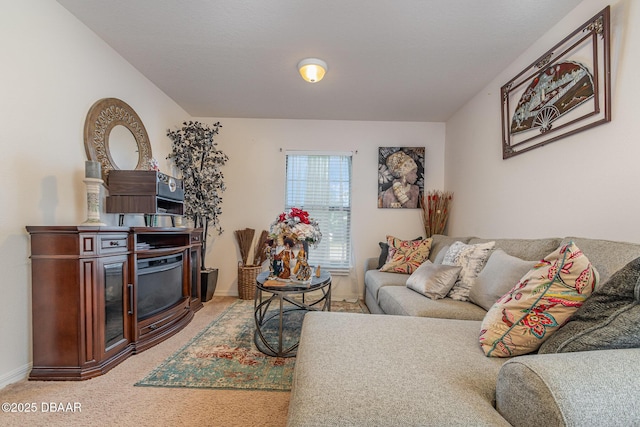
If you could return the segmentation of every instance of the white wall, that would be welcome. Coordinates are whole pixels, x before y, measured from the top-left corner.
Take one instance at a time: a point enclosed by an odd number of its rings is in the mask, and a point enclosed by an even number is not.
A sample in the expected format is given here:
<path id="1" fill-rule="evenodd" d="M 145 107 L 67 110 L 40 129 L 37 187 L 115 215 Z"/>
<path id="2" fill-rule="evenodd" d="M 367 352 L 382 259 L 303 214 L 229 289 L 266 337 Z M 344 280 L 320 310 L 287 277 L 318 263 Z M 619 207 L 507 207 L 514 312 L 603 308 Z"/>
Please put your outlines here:
<path id="1" fill-rule="evenodd" d="M 211 235 L 212 242 L 207 257 L 207 266 L 220 268 L 219 280 L 215 295 L 237 295 L 237 264 L 241 257 L 233 232 L 247 227 L 256 229 L 256 236 L 264 229 L 268 230 L 270 224 L 283 209 L 285 181 L 285 150 L 326 150 L 354 152 L 352 165 L 353 183 L 352 234 L 356 265 L 350 277 L 334 277 L 333 298 L 355 298 L 363 294 L 363 263 L 365 258 L 379 255 L 378 241 L 384 241 L 386 233 L 409 239 L 424 233 L 419 209 L 377 209 L 377 178 L 378 146 L 426 146 L 425 180 L 427 189 L 442 189 L 444 184 L 444 124 L 438 123 L 326 121 L 244 119 L 197 119 L 210 124 L 219 120 L 223 126 L 216 140 L 223 151 L 229 155 L 230 160 L 223 169 L 228 190 L 224 193 L 222 223 L 225 233 L 221 236 Z"/>
<path id="2" fill-rule="evenodd" d="M 640 4 L 635 0 L 585 0 L 556 26 L 537 42 L 446 123 L 445 187 L 455 193 L 449 227 L 450 235 L 474 235 L 484 237 L 515 237 L 576 236 L 640 242 L 640 229 L 634 222 L 640 215 L 640 197 L 636 188 L 640 180 L 639 156 L 640 115 L 638 71 L 640 67 Z M 612 122 L 588 130 L 502 161 L 500 102 L 500 87 L 559 41 L 608 5 L 612 3 Z"/>
<path id="3" fill-rule="evenodd" d="M 156 156 L 164 167 L 169 141 L 164 135 L 170 124 L 182 121 L 187 114 L 54 0 L 9 1 L 2 0 L 0 18 L 0 50 L 3 55 L 0 76 L 0 138 L 2 150 L 0 157 L 0 198 L 3 207 L 0 216 L 0 296 L 0 387 L 28 374 L 31 357 L 31 276 L 29 240 L 25 225 L 78 225 L 86 219 L 85 189 L 82 181 L 86 156 L 83 143 L 83 128 L 86 115 L 93 102 L 105 97 L 121 98 L 134 108 L 145 125 Z"/>

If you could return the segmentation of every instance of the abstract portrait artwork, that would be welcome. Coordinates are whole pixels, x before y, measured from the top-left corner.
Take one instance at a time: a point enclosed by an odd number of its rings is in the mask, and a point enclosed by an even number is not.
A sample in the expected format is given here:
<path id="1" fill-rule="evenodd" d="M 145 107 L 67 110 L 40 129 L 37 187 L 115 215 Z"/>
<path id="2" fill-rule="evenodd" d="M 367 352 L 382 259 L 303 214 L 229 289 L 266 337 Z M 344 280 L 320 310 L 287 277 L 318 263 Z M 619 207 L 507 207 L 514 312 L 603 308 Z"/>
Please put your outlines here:
<path id="1" fill-rule="evenodd" d="M 419 208 L 424 193 L 424 175 L 425 147 L 379 147 L 378 164 L 378 208 Z"/>

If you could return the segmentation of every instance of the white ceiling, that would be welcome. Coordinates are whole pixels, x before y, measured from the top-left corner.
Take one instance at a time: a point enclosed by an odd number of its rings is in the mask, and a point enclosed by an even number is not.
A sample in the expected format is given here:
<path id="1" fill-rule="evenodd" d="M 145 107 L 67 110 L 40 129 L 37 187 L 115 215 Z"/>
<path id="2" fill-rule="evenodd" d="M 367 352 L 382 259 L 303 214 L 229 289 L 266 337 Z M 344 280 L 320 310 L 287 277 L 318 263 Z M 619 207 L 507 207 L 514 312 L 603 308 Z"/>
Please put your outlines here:
<path id="1" fill-rule="evenodd" d="M 535 41 L 577 5 L 580 0 L 177 0 L 57 0 L 190 114 L 196 117 L 276 118 L 405 121 L 445 121 Z M 295 65 L 305 57 L 317 57 L 327 61 L 329 69 L 323 81 L 313 84 L 302 81 Z"/>

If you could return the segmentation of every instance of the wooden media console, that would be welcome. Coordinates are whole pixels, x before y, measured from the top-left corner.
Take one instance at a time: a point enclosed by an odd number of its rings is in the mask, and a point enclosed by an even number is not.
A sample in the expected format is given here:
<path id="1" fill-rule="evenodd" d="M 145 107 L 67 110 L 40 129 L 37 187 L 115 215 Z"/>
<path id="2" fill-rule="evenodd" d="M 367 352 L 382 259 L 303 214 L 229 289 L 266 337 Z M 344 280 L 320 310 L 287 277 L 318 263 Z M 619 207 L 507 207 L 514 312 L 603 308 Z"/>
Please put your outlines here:
<path id="1" fill-rule="evenodd" d="M 187 325 L 202 306 L 200 291 L 200 250 L 203 230 L 181 228 L 70 226 L 27 226 L 31 239 L 33 349 L 33 366 L 29 380 L 83 380 L 103 374 L 131 355 L 145 350 L 175 334 Z"/>

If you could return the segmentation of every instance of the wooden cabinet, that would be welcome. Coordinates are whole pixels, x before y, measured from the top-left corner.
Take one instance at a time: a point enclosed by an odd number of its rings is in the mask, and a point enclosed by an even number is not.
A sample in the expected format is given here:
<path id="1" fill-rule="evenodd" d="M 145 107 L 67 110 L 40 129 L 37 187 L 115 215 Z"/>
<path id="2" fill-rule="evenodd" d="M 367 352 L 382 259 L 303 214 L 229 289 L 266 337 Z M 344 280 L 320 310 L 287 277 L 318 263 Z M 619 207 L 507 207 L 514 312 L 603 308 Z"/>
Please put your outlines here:
<path id="1" fill-rule="evenodd" d="M 191 305 L 195 311 L 203 307 L 202 301 L 204 297 L 201 294 L 201 262 L 202 232 L 199 230 L 191 233 L 191 243 L 189 265 L 189 270 L 191 274 L 190 284 L 191 286 Z"/>
<path id="2" fill-rule="evenodd" d="M 83 380 L 103 374 L 134 353 L 142 351 L 173 335 L 189 323 L 197 309 L 202 307 L 198 294 L 192 294 L 193 269 L 200 269 L 199 259 L 192 256 L 193 249 L 198 247 L 202 231 L 178 228 L 145 228 L 78 226 L 30 227 L 26 227 L 31 236 L 33 352 L 33 367 L 29 379 L 66 380 Z M 152 283 L 156 287 L 149 287 L 142 276 L 143 267 L 158 263 Z M 175 271 L 170 275 L 162 275 L 169 260 L 173 260 Z M 164 286 L 164 277 L 173 284 L 169 292 Z M 167 294 L 157 301 L 155 293 Z"/>
<path id="3" fill-rule="evenodd" d="M 131 327 L 133 310 L 131 297 L 133 285 L 129 279 L 129 261 L 127 255 L 103 257 L 97 260 L 99 278 L 96 282 L 96 292 L 97 322 L 98 328 L 96 336 L 101 338 L 96 340 L 98 347 L 98 359 L 107 360 L 116 356 L 121 353 L 127 353 L 127 348 L 132 340 Z"/>

